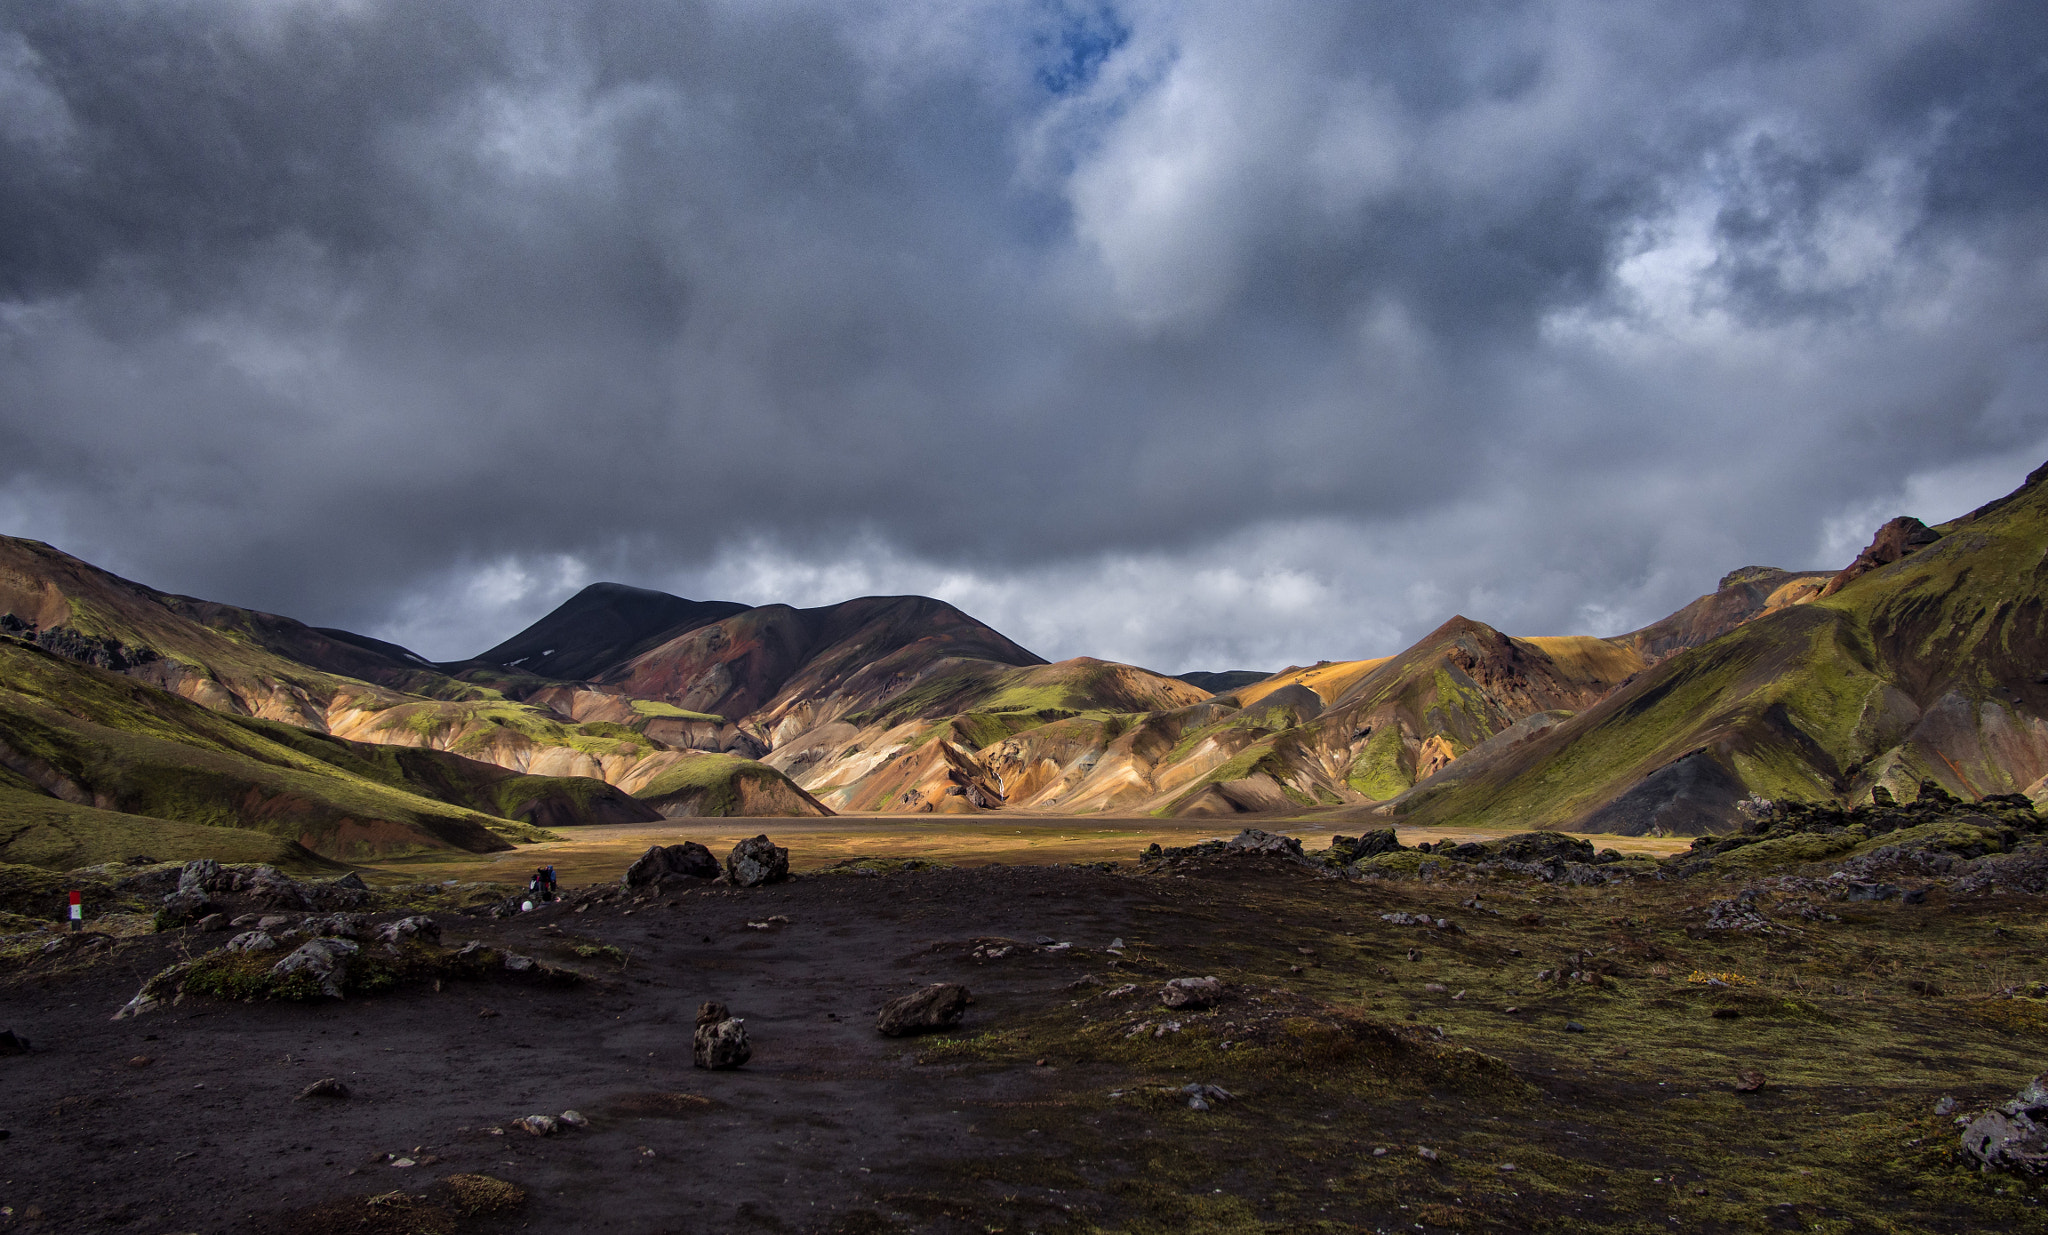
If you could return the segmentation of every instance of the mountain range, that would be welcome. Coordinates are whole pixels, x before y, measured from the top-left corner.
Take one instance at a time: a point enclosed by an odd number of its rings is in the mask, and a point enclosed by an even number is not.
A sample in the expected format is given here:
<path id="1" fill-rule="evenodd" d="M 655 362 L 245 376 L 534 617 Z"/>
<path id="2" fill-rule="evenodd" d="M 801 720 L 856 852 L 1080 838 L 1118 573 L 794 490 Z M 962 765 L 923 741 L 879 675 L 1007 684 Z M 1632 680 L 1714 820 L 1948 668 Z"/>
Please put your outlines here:
<path id="1" fill-rule="evenodd" d="M 607 582 L 590 585 L 524 631 L 466 661 L 435 663 L 393 643 L 134 584 L 37 541 L 0 537 L 0 860 L 66 867 L 154 850 L 317 865 L 451 850 L 492 851 L 556 827 L 704 815 L 821 815 L 836 812 L 1327 816 L 1332 822 L 1494 823 L 1624 833 L 1696 834 L 1729 828 L 1749 795 L 1863 802 L 1879 789 L 1906 798 L 1929 778 L 1961 796 L 2041 791 L 2048 764 L 2048 483 L 2044 467 L 2014 493 L 1939 527 L 1895 518 L 1852 563 L 1831 572 L 1744 567 L 1673 615 L 1623 636 L 1514 637 L 1459 615 L 1394 657 L 1174 676 L 1086 657 L 1050 663 L 951 605 L 925 596 L 865 597 L 815 609 L 693 600 Z"/>

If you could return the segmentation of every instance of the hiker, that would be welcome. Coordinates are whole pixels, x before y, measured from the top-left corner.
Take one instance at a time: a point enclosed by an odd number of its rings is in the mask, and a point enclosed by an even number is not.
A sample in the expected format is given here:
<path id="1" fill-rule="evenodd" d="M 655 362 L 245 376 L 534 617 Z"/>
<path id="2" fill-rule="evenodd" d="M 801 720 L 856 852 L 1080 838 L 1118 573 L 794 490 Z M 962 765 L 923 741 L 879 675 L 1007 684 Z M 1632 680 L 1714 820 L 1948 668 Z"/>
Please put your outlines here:
<path id="1" fill-rule="evenodd" d="M 529 892 L 534 904 L 544 904 L 553 900 L 548 869 L 543 867 L 537 869 L 529 885 Z"/>

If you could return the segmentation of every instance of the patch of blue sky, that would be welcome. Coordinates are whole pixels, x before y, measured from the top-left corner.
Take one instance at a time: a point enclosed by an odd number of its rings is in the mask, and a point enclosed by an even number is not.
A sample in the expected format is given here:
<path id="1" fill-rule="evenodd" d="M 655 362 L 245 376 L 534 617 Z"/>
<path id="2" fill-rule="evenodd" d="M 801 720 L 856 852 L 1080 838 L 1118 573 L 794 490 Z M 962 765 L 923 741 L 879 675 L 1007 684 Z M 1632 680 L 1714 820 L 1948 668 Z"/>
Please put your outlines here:
<path id="1" fill-rule="evenodd" d="M 1128 41 L 1132 31 L 1110 4 L 1077 4 L 1051 0 L 1046 6 L 1057 16 L 1057 27 L 1036 39 L 1041 62 L 1035 78 L 1051 94 L 1064 95 L 1086 87 L 1093 80 L 1107 58 Z"/>

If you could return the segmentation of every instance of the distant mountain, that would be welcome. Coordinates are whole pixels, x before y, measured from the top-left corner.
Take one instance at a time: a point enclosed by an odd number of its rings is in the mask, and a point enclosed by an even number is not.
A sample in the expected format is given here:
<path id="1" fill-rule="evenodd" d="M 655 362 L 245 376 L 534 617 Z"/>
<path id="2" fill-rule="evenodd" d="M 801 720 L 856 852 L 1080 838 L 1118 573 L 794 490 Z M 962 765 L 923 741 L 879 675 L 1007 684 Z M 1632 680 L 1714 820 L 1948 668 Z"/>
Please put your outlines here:
<path id="1" fill-rule="evenodd" d="M 1189 816 L 1320 812 L 1331 821 L 1487 822 L 1629 832 L 1726 830 L 1747 794 L 1862 801 L 1879 786 L 1905 797 L 1926 777 L 1963 796 L 2048 788 L 2048 467 L 2015 493 L 1940 528 L 1896 518 L 1837 573 L 1743 567 L 1673 615 L 1622 636 L 1514 637 L 1459 615 L 1393 657 L 1173 677 L 1086 657 L 1051 664 L 954 606 L 925 596 L 867 597 L 815 608 L 695 600 L 598 583 L 472 661 L 437 666 L 392 643 L 142 587 L 35 542 L 0 538 L 0 854 L 127 845 L 152 818 L 184 840 L 297 860 L 500 845 L 526 826 L 693 815 L 991 811 Z"/>
<path id="2" fill-rule="evenodd" d="M 1194 671 L 1175 675 L 1177 679 L 1183 681 L 1214 694 L 1220 694 L 1264 680 L 1273 675 L 1267 672 L 1244 670 L 1229 670 L 1216 672 Z"/>
<path id="3" fill-rule="evenodd" d="M 1594 705 L 1471 774 L 1422 782 L 1389 809 L 1434 823 L 1507 816 L 1535 825 L 1636 833 L 1723 830 L 1745 795 L 1862 802 L 1879 787 L 1907 799 L 1925 777 L 1964 797 L 2041 791 L 2048 761 L 2048 466 L 2014 493 L 1920 537 L 1903 520 L 1887 524 L 1834 593 L 1766 612 L 1703 644 L 1673 654 Z"/>
<path id="4" fill-rule="evenodd" d="M 613 583 L 592 583 L 525 630 L 472 659 L 478 662 L 550 678 L 571 680 L 594 677 L 658 643 L 675 638 L 695 628 L 744 612 L 749 607 L 732 602 L 690 600 L 665 593 Z"/>

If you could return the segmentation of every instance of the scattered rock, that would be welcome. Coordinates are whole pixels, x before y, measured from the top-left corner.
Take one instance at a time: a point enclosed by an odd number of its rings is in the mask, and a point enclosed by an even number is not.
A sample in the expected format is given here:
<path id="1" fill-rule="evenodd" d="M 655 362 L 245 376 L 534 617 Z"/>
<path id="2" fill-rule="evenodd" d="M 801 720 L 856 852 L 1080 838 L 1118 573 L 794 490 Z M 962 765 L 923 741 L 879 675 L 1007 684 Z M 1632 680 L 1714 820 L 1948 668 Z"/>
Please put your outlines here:
<path id="1" fill-rule="evenodd" d="M 1748 932 L 1769 933 L 1774 929 L 1772 922 L 1756 906 L 1757 892 L 1752 888 L 1731 899 L 1714 900 L 1708 907 L 1708 919 L 1703 926 L 1703 930 L 1731 930 Z"/>
<path id="2" fill-rule="evenodd" d="M 2048 1072 L 2032 1078 L 2012 1099 L 1980 1113 L 1968 1122 L 1961 1136 L 1961 1151 L 1985 1172 L 2004 1171 L 2036 1176 L 2048 1174 Z"/>
<path id="3" fill-rule="evenodd" d="M 1565 1028 L 1565 1032 L 1570 1033 L 1585 1033 L 1589 1031 L 1582 1023 L 1575 1021 L 1567 1021 Z"/>
<path id="4" fill-rule="evenodd" d="M 0 1031 L 0 1056 L 24 1055 L 30 1052 L 30 1042 L 10 1029 Z"/>
<path id="5" fill-rule="evenodd" d="M 621 881 L 628 887 L 640 887 L 657 884 L 668 878 L 714 879 L 721 873 L 718 861 L 706 847 L 696 842 L 685 842 L 677 845 L 651 847 L 627 869 Z"/>
<path id="6" fill-rule="evenodd" d="M 277 941 L 267 932 L 260 930 L 252 930 L 236 935 L 224 945 L 225 950 L 232 952 L 259 951 L 268 951 L 278 946 Z"/>
<path id="7" fill-rule="evenodd" d="M 1222 984 L 1215 977 L 1184 977 L 1170 980 L 1162 987 L 1159 993 L 1162 1003 L 1169 1008 L 1200 1009 L 1210 1007 L 1222 997 Z"/>
<path id="8" fill-rule="evenodd" d="M 423 915 L 414 915 L 381 925 L 375 929 L 375 938 L 381 942 L 396 943 L 413 940 L 438 941 L 442 932 L 433 918 Z"/>
<path id="9" fill-rule="evenodd" d="M 567 1126 L 580 1129 L 588 1126 L 589 1120 L 579 1112 L 572 1110 L 566 1110 L 558 1117 L 561 1123 Z"/>
<path id="10" fill-rule="evenodd" d="M 144 1068 L 150 1066 L 155 1061 L 152 1057 L 145 1055 L 138 1055 L 127 1061 L 129 1066 L 133 1068 Z"/>
<path id="11" fill-rule="evenodd" d="M 966 1008 L 972 1002 L 968 989 L 956 983 L 938 983 L 886 1003 L 877 1014 L 876 1027 L 881 1034 L 893 1037 L 951 1027 L 958 1024 Z"/>
<path id="12" fill-rule="evenodd" d="M 315 981 L 322 995 L 338 999 L 343 997 L 343 989 L 351 960 L 360 950 L 359 945 L 345 938 L 317 938 L 304 944 L 278 962 L 270 971 L 273 977 L 283 978 L 302 972 Z"/>
<path id="13" fill-rule="evenodd" d="M 1439 1154 L 1432 1148 L 1425 1146 L 1417 1146 L 1417 1155 L 1424 1160 L 1433 1163 L 1439 1161 Z"/>
<path id="14" fill-rule="evenodd" d="M 537 1137 L 542 1137 L 555 1134 L 561 1127 L 560 1121 L 555 1117 L 543 1114 L 536 1114 L 513 1120 L 507 1126 L 517 1128 Z"/>
<path id="15" fill-rule="evenodd" d="M 351 1090 L 336 1077 L 327 1077 L 315 1081 L 306 1086 L 300 1091 L 295 1100 L 314 1098 L 347 1099 L 351 1097 Z"/>
<path id="16" fill-rule="evenodd" d="M 1764 1074 L 1756 1069 L 1742 1071 L 1732 1085 L 1737 1092 L 1757 1092 L 1764 1088 L 1766 1081 Z"/>
<path id="17" fill-rule="evenodd" d="M 788 850 L 774 845 L 767 835 L 763 834 L 738 842 L 725 861 L 726 874 L 735 886 L 752 887 L 788 878 Z"/>
<path id="18" fill-rule="evenodd" d="M 696 1067 L 717 1070 L 735 1069 L 745 1064 L 752 1054 L 743 1020 L 731 1017 L 725 1005 L 708 1001 L 699 1008 L 693 1042 L 693 1062 Z"/>
<path id="19" fill-rule="evenodd" d="M 514 953 L 506 952 L 503 956 L 503 968 L 508 971 L 518 973 L 527 973 L 536 970 L 536 962 L 530 957 Z"/>
<path id="20" fill-rule="evenodd" d="M 1189 1083 L 1181 1088 L 1179 1092 L 1187 1096 L 1187 1104 L 1190 1109 L 1198 1111 L 1206 1111 L 1211 1109 L 1211 1103 L 1232 1100 L 1234 1095 L 1216 1085 L 1197 1083 Z"/>
<path id="21" fill-rule="evenodd" d="M 216 912 L 202 917 L 193 923 L 193 929 L 203 932 L 216 932 L 232 929 L 232 925 L 224 913 Z"/>

